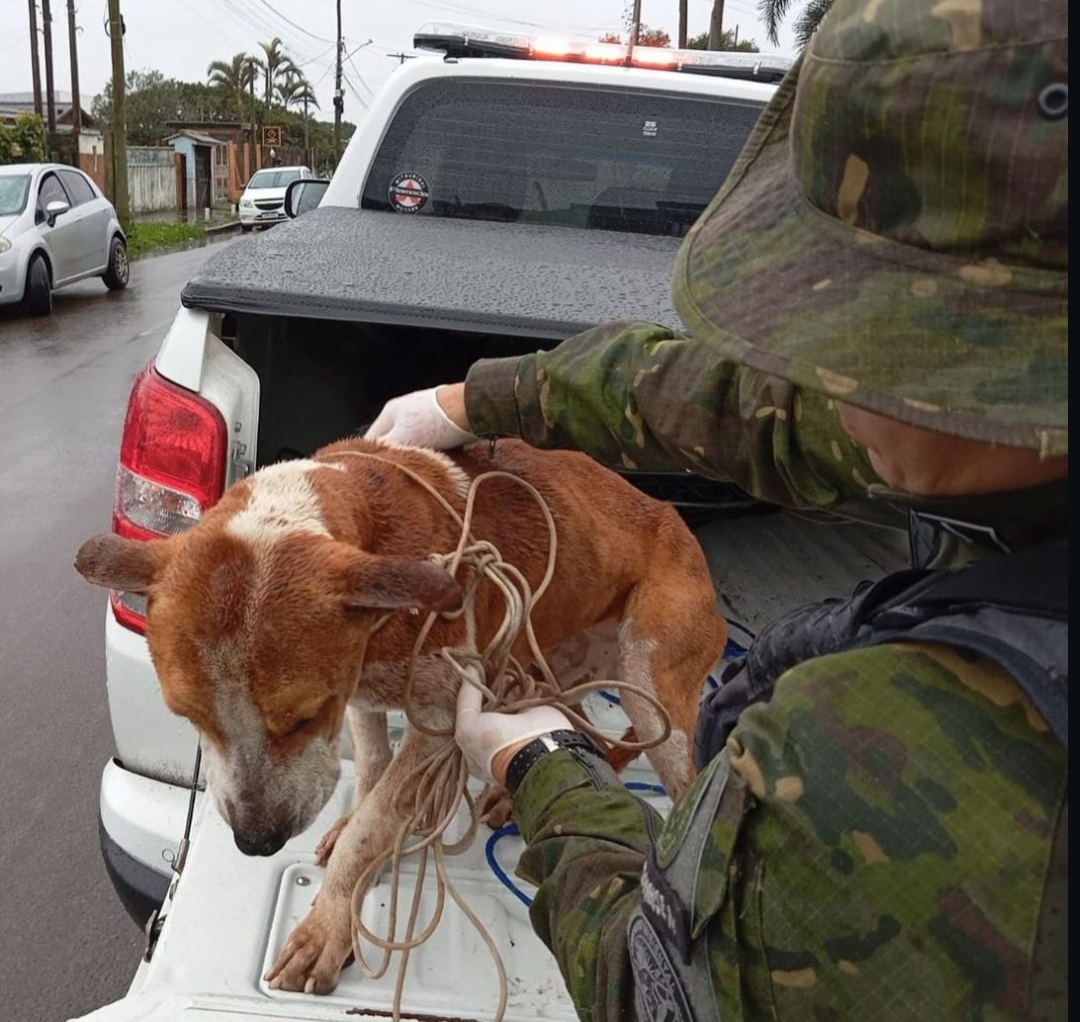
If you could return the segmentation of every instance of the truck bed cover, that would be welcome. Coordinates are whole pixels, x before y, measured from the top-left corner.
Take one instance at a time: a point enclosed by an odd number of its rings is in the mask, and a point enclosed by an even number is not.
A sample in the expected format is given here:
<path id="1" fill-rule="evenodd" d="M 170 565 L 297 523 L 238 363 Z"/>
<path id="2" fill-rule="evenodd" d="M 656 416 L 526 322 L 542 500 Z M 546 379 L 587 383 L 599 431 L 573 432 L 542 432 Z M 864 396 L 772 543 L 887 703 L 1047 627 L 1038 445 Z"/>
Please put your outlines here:
<path id="1" fill-rule="evenodd" d="M 680 239 L 565 227 L 416 216 L 325 206 L 258 236 L 235 243 L 209 260 L 181 293 L 184 306 L 211 311 L 410 325 L 560 340 L 604 321 L 638 318 L 676 327 L 678 320 L 669 297 L 671 274 Z"/>

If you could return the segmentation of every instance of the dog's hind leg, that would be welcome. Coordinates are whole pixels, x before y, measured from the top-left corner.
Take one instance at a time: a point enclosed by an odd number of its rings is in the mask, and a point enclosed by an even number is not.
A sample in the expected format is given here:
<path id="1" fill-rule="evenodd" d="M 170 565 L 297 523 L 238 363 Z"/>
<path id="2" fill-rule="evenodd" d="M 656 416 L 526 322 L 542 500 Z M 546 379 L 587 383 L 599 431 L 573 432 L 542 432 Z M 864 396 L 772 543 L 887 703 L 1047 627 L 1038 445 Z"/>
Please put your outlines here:
<path id="1" fill-rule="evenodd" d="M 326 864 L 339 836 L 352 815 L 384 772 L 392 757 L 387 728 L 387 718 L 385 713 L 364 711 L 349 705 L 345 710 L 352 745 L 355 770 L 354 796 L 350 813 L 340 817 L 322 837 L 315 850 L 315 859 L 317 866 Z"/>
<path id="2" fill-rule="evenodd" d="M 657 697 L 671 721 L 671 736 L 645 753 L 669 795 L 675 800 L 685 791 L 693 778 L 692 750 L 700 698 L 705 680 L 721 653 L 725 640 L 724 620 L 714 610 L 712 589 L 693 584 L 696 580 L 675 579 L 673 585 L 640 585 L 628 599 L 619 632 L 620 648 L 618 678 Z M 663 733 L 663 720 L 653 704 L 630 689 L 621 689 L 621 701 L 637 740 L 649 741 Z M 631 759 L 615 750 L 610 758 L 626 763 Z"/>

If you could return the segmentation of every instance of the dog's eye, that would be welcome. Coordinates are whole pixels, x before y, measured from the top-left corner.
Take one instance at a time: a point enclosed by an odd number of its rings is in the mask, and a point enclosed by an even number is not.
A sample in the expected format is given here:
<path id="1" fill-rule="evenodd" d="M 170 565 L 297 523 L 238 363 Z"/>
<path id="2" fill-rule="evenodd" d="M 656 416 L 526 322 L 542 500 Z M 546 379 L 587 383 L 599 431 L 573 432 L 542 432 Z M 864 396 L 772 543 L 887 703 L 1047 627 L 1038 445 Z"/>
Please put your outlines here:
<path id="1" fill-rule="evenodd" d="M 285 734 L 285 737 L 292 737 L 304 731 L 316 719 L 313 717 L 306 717 L 300 719 L 293 724 Z"/>

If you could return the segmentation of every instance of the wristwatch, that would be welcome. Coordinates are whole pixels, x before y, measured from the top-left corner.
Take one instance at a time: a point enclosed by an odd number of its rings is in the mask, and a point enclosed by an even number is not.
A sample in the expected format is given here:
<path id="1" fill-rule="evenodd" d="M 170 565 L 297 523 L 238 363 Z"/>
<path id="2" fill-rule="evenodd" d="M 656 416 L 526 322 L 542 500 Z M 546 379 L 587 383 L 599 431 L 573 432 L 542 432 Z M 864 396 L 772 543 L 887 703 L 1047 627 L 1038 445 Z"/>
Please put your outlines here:
<path id="1" fill-rule="evenodd" d="M 515 793 L 528 771 L 544 756 L 561 748 L 584 751 L 599 757 L 603 755 L 595 744 L 584 734 L 571 730 L 556 730 L 536 737 L 514 755 L 506 770 L 505 785 L 511 794 Z"/>

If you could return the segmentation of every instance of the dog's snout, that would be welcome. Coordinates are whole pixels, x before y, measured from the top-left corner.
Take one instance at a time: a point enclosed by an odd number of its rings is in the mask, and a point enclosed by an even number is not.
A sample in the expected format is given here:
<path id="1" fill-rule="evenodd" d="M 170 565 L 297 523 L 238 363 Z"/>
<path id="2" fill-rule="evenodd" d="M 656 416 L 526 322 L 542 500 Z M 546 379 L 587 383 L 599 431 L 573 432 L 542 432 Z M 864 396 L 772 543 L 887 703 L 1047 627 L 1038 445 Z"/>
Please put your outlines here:
<path id="1" fill-rule="evenodd" d="M 244 854 L 250 856 L 271 856 L 281 849 L 288 839 L 288 834 L 285 830 L 267 835 L 261 834 L 251 837 L 239 832 L 234 832 L 234 839 L 237 847 Z"/>

